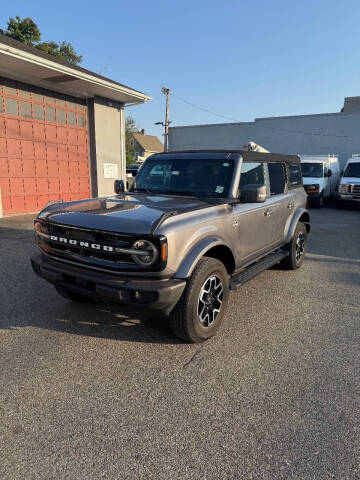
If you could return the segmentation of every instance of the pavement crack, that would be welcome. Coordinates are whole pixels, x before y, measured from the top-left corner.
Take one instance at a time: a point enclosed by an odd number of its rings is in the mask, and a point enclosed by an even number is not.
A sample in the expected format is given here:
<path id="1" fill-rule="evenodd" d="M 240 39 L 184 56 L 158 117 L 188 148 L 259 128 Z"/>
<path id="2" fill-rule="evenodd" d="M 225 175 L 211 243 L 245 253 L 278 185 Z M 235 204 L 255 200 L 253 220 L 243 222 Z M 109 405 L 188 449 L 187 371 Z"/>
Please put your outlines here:
<path id="1" fill-rule="evenodd" d="M 192 356 L 189 361 L 188 361 L 183 365 L 183 369 L 189 368 L 188 367 L 189 365 L 195 361 L 200 354 L 202 350 L 201 348 L 200 348 L 196 350 Z"/>

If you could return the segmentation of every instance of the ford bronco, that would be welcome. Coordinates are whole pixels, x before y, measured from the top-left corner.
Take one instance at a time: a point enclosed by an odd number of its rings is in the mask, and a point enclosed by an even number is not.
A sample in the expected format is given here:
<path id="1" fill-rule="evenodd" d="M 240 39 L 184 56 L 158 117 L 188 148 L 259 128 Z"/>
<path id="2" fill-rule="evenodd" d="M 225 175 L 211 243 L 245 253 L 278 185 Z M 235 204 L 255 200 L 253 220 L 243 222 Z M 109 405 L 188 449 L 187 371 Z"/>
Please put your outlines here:
<path id="1" fill-rule="evenodd" d="M 306 194 L 303 187 L 299 156 L 241 151 L 189 151 L 154 154 L 145 161 L 128 192 L 124 190 L 123 181 L 115 181 L 115 196 L 48 205 L 35 219 L 35 239 L 41 250 L 30 258 L 35 273 L 53 284 L 60 295 L 72 301 L 85 302 L 97 298 L 129 305 L 147 306 L 169 316 L 173 333 L 182 339 L 193 342 L 200 342 L 212 337 L 223 323 L 230 290 L 235 290 L 262 271 L 278 263 L 288 269 L 299 269 L 304 259 L 310 225 L 309 213 L 306 208 Z"/>

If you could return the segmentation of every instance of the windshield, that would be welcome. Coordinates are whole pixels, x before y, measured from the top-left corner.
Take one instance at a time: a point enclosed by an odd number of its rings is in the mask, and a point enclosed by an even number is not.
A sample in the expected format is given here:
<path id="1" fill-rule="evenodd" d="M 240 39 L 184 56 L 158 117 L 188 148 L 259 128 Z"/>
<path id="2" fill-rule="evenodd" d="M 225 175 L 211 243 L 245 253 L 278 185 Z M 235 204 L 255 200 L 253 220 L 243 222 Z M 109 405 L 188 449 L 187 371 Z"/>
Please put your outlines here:
<path id="1" fill-rule="evenodd" d="M 301 163 L 302 173 L 303 177 L 314 177 L 319 178 L 323 177 L 324 172 L 323 171 L 323 164 L 321 163 Z"/>
<path id="2" fill-rule="evenodd" d="M 349 177 L 360 178 L 360 163 L 350 163 L 346 168 L 344 173 L 343 176 L 345 177 Z"/>
<path id="3" fill-rule="evenodd" d="M 137 174 L 136 179 L 130 190 L 134 192 L 143 191 L 147 193 L 184 195 L 197 196 L 203 196 L 219 198 L 227 198 L 229 194 L 229 190 L 234 168 L 234 160 L 230 159 L 176 158 L 175 156 L 172 158 L 153 158 L 147 160 Z"/>

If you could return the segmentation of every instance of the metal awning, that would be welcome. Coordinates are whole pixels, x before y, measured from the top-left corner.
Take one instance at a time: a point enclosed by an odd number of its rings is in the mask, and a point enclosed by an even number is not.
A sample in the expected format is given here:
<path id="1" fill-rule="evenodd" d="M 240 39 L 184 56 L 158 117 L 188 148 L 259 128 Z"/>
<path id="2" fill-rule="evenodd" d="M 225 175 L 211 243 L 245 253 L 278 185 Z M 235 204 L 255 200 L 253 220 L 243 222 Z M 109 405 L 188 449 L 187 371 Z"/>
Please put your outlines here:
<path id="1" fill-rule="evenodd" d="M 73 96 L 83 98 L 102 97 L 125 104 L 139 104 L 151 100 L 150 96 L 80 67 L 75 66 L 35 49 L 3 35 L 0 35 L 0 75 L 8 78 Z"/>

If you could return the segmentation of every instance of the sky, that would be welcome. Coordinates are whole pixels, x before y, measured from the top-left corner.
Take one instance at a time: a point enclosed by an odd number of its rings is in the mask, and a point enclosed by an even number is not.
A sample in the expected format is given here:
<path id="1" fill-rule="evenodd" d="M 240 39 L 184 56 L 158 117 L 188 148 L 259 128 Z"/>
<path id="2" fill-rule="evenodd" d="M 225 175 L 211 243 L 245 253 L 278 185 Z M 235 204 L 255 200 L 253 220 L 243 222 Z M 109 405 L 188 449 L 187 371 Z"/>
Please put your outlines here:
<path id="1" fill-rule="evenodd" d="M 160 92 L 163 85 L 171 89 L 170 118 L 173 126 L 241 121 L 251 121 L 258 117 L 307 114 L 340 111 L 345 96 L 360 96 L 360 36 L 357 31 L 360 21 L 360 2 L 356 0 L 303 0 L 299 3 L 288 0 L 206 0 L 167 0 L 105 0 L 101 1 L 65 0 L 56 3 L 42 0 L 1 0 L 0 28 L 5 28 L 9 16 L 31 17 L 39 26 L 43 40 L 69 41 L 83 58 L 82 66 L 147 94 L 154 99 L 148 103 L 126 109 L 133 116 L 139 129 L 145 128 L 146 132 L 162 139 L 163 128 L 153 124 L 164 120 L 165 108 L 165 96 Z"/>

